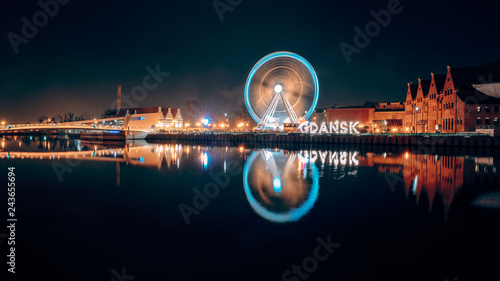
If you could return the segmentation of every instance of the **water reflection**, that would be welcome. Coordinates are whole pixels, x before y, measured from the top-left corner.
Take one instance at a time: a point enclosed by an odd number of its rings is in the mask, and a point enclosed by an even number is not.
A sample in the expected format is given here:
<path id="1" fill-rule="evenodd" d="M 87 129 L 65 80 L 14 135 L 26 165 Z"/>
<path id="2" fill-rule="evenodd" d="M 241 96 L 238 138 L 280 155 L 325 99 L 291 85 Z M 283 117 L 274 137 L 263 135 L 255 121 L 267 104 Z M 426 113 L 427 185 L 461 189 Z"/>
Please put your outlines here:
<path id="1" fill-rule="evenodd" d="M 313 208 L 318 196 L 320 180 L 332 181 L 348 178 L 355 180 L 372 180 L 368 177 L 358 179 L 359 168 L 370 168 L 380 174 L 393 175 L 394 179 L 387 179 L 387 185 L 391 187 L 391 182 L 400 183 L 396 187 L 405 194 L 406 199 L 425 207 L 430 211 L 439 210 L 446 220 L 455 200 L 461 194 L 465 194 L 465 201 L 460 204 L 469 206 L 500 209 L 500 194 L 498 189 L 499 175 L 497 171 L 500 158 L 495 156 L 477 157 L 462 155 L 455 156 L 439 154 L 431 155 L 408 152 L 394 153 L 383 152 L 378 153 L 355 150 L 338 149 L 332 150 L 311 150 L 250 149 L 243 146 L 235 147 L 215 147 L 179 143 L 151 144 L 144 142 L 129 143 L 124 147 L 105 147 L 82 143 L 78 140 L 43 137 L 10 137 L 1 139 L 0 159 L 44 159 L 55 160 L 68 158 L 95 161 L 116 162 L 116 183 L 120 185 L 120 165 L 140 166 L 158 169 L 192 170 L 201 173 L 211 170 L 226 172 L 228 160 L 244 161 L 243 188 L 249 203 L 257 214 L 268 220 L 275 222 L 288 222 L 298 220 Z M 381 186 L 381 192 L 389 189 L 385 186 Z"/>
<path id="2" fill-rule="evenodd" d="M 299 153 L 287 153 L 280 151 L 259 150 L 253 152 L 247 160 L 244 168 L 243 185 L 248 201 L 257 214 L 266 219 L 273 222 L 283 223 L 297 221 L 311 210 L 318 197 L 319 185 L 319 175 L 317 167 L 312 163 L 308 157 L 304 157 Z"/>

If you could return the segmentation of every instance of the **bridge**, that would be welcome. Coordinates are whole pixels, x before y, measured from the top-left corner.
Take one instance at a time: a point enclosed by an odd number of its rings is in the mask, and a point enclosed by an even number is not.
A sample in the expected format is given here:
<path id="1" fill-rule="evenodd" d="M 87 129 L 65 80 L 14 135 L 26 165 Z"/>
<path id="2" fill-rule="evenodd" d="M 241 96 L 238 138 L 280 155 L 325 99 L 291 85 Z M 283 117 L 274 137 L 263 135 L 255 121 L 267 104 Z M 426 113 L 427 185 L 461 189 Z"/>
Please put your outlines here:
<path id="1" fill-rule="evenodd" d="M 31 124 L 23 124 L 7 125 L 0 127 L 0 134 L 4 133 L 17 133 L 39 131 L 66 130 L 90 130 L 105 131 L 109 130 L 120 131 L 125 131 L 134 133 L 143 132 L 151 132 L 151 126 L 156 124 L 147 124 L 147 126 L 139 126 L 129 127 L 131 119 L 130 115 L 125 117 L 120 117 L 101 119 L 85 120 L 69 122 L 59 123 Z"/>

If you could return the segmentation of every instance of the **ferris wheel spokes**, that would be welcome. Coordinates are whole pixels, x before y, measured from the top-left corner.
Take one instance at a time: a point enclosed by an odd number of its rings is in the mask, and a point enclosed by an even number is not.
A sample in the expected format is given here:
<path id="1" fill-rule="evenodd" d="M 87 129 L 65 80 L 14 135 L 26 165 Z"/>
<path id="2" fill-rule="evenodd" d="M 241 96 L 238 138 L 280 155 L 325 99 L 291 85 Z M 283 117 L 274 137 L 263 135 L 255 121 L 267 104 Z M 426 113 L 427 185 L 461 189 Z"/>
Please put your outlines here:
<path id="1" fill-rule="evenodd" d="M 274 123 L 270 121 L 273 117 L 280 99 L 281 99 L 286 111 L 290 121 L 290 123 L 299 124 L 299 119 L 288 101 L 284 96 L 282 92 L 283 87 L 279 84 L 275 86 L 275 94 L 271 102 L 267 108 L 263 116 L 259 122 L 258 126 L 259 130 L 268 127 L 269 123 Z"/>
<path id="2" fill-rule="evenodd" d="M 281 98 L 286 110 L 289 117 L 291 123 L 298 124 L 299 124 L 299 120 L 292 107 L 286 98 L 280 93 Z"/>

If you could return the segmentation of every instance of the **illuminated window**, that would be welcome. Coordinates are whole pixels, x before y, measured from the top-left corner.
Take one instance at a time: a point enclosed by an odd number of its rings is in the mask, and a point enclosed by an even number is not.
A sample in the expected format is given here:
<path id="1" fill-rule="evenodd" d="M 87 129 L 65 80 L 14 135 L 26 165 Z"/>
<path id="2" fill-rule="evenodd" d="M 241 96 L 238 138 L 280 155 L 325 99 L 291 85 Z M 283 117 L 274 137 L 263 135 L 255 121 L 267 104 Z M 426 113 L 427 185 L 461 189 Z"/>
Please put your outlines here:
<path id="1" fill-rule="evenodd" d="M 481 112 L 481 108 L 479 105 L 476 110 L 477 110 L 477 113 L 480 113 Z M 479 119 L 480 119 L 480 118 L 479 117 Z"/>
<path id="2" fill-rule="evenodd" d="M 496 127 L 498 124 L 498 117 L 495 117 L 494 119 L 494 123 L 493 123 Z"/>

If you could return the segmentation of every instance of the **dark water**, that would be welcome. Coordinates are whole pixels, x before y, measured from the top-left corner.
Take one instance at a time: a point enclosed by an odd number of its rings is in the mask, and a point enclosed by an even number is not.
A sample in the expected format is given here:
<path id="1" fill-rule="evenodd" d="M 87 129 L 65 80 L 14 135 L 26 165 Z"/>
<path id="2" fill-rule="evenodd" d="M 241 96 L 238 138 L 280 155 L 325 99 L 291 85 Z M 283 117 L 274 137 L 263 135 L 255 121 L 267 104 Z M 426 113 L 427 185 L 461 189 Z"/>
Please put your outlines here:
<path id="1" fill-rule="evenodd" d="M 212 147 L 189 143 L 147 144 L 143 142 L 129 143 L 126 148 L 105 148 L 72 140 L 33 138 L 3 140 L 0 153 L 1 183 L 7 184 L 7 167 L 15 166 L 17 223 L 16 232 L 16 280 L 322 280 L 500 280 L 500 188 L 498 184 L 500 158 L 497 151 L 444 150 L 427 153 L 406 149 L 371 147 L 312 147 L 286 148 Z M 2 253 L 8 252 L 6 244 L 1 243 Z M 2 263 L 6 265 L 6 256 L 2 254 Z"/>

